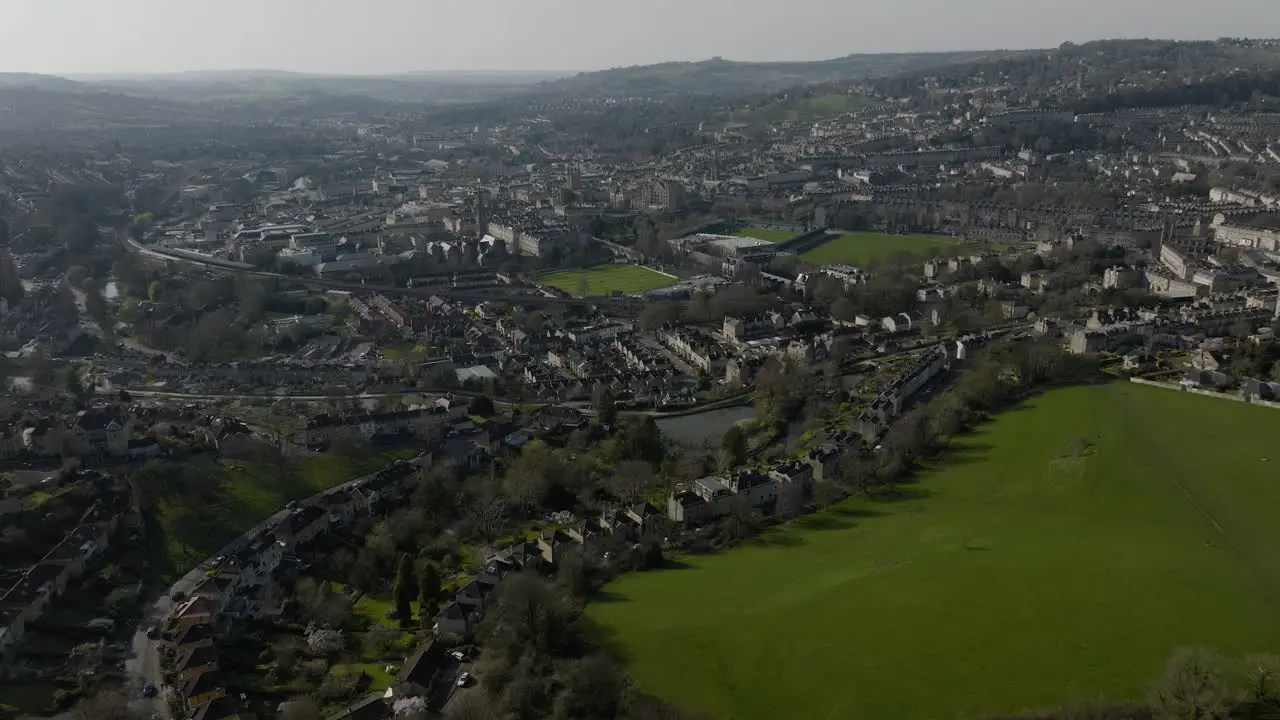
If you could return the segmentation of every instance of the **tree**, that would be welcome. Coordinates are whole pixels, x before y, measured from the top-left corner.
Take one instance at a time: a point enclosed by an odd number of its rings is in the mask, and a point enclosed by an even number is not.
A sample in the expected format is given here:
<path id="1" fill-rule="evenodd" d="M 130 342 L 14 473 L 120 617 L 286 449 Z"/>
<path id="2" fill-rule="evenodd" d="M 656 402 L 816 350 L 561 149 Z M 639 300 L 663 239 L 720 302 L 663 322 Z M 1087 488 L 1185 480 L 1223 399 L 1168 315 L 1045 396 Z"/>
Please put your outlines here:
<path id="1" fill-rule="evenodd" d="M 722 447 L 725 469 L 736 467 L 746 462 L 748 452 L 747 441 L 745 433 L 740 425 L 734 424 L 725 432 L 722 442 Z"/>
<path id="2" fill-rule="evenodd" d="M 330 442 L 330 449 L 338 456 L 357 461 L 361 460 L 369 456 L 371 449 L 368 437 L 357 428 L 346 428 L 335 433 Z"/>
<path id="3" fill-rule="evenodd" d="M 665 456 L 665 449 L 661 432 L 652 416 L 645 416 L 644 418 L 630 423 L 622 433 L 617 445 L 618 460 L 643 460 L 655 465 L 660 465 Z"/>
<path id="4" fill-rule="evenodd" d="M 497 601 L 492 611 L 486 613 L 481 633 L 487 643 L 486 650 L 503 655 L 515 650 L 546 658 L 565 646 L 571 636 L 571 614 L 562 597 L 548 582 L 531 573 L 518 573 L 507 577 L 498 591 Z"/>
<path id="5" fill-rule="evenodd" d="M 426 699 L 422 697 L 407 697 L 396 700 L 393 704 L 392 708 L 393 716 L 398 719 L 409 720 L 425 720 L 428 709 Z"/>
<path id="6" fill-rule="evenodd" d="M 442 590 L 440 575 L 434 563 L 428 562 L 423 567 L 419 577 L 419 613 L 425 627 L 437 613 L 439 601 Z"/>
<path id="7" fill-rule="evenodd" d="M 482 691 L 477 690 L 465 694 L 449 703 L 445 716 L 446 720 L 498 720 L 500 715 L 494 711 L 487 695 Z"/>
<path id="8" fill-rule="evenodd" d="M 645 493 L 656 485 L 656 477 L 652 465 L 643 461 L 629 460 L 618 463 L 611 479 L 611 491 L 622 503 L 631 504 L 638 502 L 644 497 Z"/>
<path id="9" fill-rule="evenodd" d="M 597 386 L 593 389 L 592 400 L 592 406 L 596 413 L 600 425 L 607 428 L 613 427 L 617 420 L 617 413 L 616 400 L 613 390 L 608 386 L 602 384 Z"/>
<path id="10" fill-rule="evenodd" d="M 131 605 L 136 603 L 138 598 L 137 593 L 127 588 L 116 588 L 109 592 L 105 600 L 105 606 L 109 614 L 118 618 L 125 614 Z"/>
<path id="11" fill-rule="evenodd" d="M 93 685 L 101 669 L 103 658 L 103 648 L 101 644 L 96 642 L 87 642 L 75 646 L 68 656 L 68 665 L 74 669 L 79 686 L 82 692 Z"/>
<path id="12" fill-rule="evenodd" d="M 307 631 L 305 635 L 308 647 L 314 654 L 329 654 L 341 650 L 345 644 L 345 638 L 340 630 L 312 626 Z"/>
<path id="13" fill-rule="evenodd" d="M 128 699 L 120 693 L 103 690 L 81 701 L 71 710 L 70 715 L 71 720 L 145 720 L 146 714 L 132 708 Z"/>
<path id="14" fill-rule="evenodd" d="M 319 720 L 324 717 L 322 708 L 316 700 L 308 695 L 304 697 L 285 703 L 280 715 L 280 720 Z"/>
<path id="15" fill-rule="evenodd" d="M 493 417 L 496 413 L 496 409 L 493 400 L 486 395 L 481 395 L 471 400 L 470 409 L 471 414 L 481 417 Z"/>
<path id="16" fill-rule="evenodd" d="M 468 514 L 468 519 L 475 531 L 487 542 L 491 542 L 502 534 L 506 527 L 509 515 L 506 501 L 496 495 L 479 500 L 472 505 Z"/>
<path id="17" fill-rule="evenodd" d="M 1153 704 L 1159 713 L 1165 717 L 1192 720 L 1207 720 L 1227 717 L 1231 699 L 1226 680 L 1226 662 L 1218 653 L 1208 648 L 1193 647 L 1177 650 L 1169 660 L 1163 675 L 1153 689 Z"/>
<path id="18" fill-rule="evenodd" d="M 264 460 L 275 467 L 277 474 L 277 479 L 282 482 L 286 479 L 290 462 L 290 452 L 292 448 L 292 439 L 296 433 L 298 419 L 280 414 L 274 414 L 258 429 L 258 435 L 262 442 L 262 448 L 264 452 Z"/>
<path id="19" fill-rule="evenodd" d="M 67 269 L 66 276 L 67 283 L 72 287 L 78 289 L 82 288 L 88 276 L 88 271 L 84 266 L 75 265 Z"/>
<path id="20" fill-rule="evenodd" d="M 1273 655 L 1256 655 L 1245 658 L 1244 663 L 1245 672 L 1249 685 L 1249 697 L 1256 702 L 1275 702 L 1280 699 L 1280 657 Z"/>
<path id="21" fill-rule="evenodd" d="M 85 282 L 83 290 L 85 294 L 85 311 L 88 316 L 101 324 L 105 325 L 108 318 L 108 307 L 100 285 L 96 279 L 88 278 Z M 108 326 L 103 330 L 111 330 Z"/>
<path id="22" fill-rule="evenodd" d="M 419 594 L 419 587 L 413 564 L 413 560 L 408 554 L 400 556 L 393 592 L 396 604 L 396 610 L 398 618 L 402 623 L 412 617 L 411 603 Z"/>
<path id="23" fill-rule="evenodd" d="M 613 663 L 598 653 L 566 664 L 558 673 L 562 690 L 556 699 L 554 717 L 567 719 L 582 720 L 619 717 L 626 700 L 628 687 L 626 678 Z"/>

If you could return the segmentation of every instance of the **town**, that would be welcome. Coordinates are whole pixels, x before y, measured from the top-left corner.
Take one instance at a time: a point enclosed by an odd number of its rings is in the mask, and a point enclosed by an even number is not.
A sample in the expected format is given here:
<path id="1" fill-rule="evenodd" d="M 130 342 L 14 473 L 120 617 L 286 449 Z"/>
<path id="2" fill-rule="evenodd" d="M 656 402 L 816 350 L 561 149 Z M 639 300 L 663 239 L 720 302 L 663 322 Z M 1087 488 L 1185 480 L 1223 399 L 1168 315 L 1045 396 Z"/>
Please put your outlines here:
<path id="1" fill-rule="evenodd" d="M 844 502 L 907 496 L 920 470 L 945 465 L 949 444 L 1039 393 L 1067 384 L 1124 386 L 1157 398 L 1201 396 L 1223 407 L 1280 408 L 1280 51 L 1273 40 L 1162 44 L 1199 58 L 1196 84 L 1168 81 L 1164 55 L 1138 41 L 1108 41 L 718 97 L 610 92 L 573 77 L 541 95 L 438 107 L 371 98 L 358 110 L 307 107 L 264 124 L 224 119 L 216 137 L 200 124 L 131 129 L 123 118 L 138 97 L 117 95 L 120 130 L 47 126 L 57 151 L 0 127 L 0 364 L 7 390 L 0 402 L 0 717 L 357 720 L 388 718 L 685 717 L 681 693 L 642 695 L 584 627 L 618 578 L 669 573 L 688 558 L 729 554 L 838 513 Z M 65 90 L 14 86 L 58 105 Z M 1076 460 L 1102 442 L 1077 429 Z"/>

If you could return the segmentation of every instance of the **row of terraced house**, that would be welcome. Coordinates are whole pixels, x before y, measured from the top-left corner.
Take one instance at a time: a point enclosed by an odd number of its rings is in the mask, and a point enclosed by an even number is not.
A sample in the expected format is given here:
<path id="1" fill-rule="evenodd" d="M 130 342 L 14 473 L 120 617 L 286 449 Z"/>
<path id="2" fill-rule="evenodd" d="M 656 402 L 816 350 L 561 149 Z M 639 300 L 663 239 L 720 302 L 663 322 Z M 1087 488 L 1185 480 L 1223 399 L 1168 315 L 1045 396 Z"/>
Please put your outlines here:
<path id="1" fill-rule="evenodd" d="M 417 471 L 416 464 L 401 461 L 371 476 L 335 488 L 293 508 L 242 542 L 171 611 L 165 632 L 173 651 L 173 663 L 166 676 L 189 720 L 237 720 L 241 717 L 227 693 L 226 682 L 219 670 L 215 641 L 237 621 L 271 616 L 280 613 L 284 585 L 297 574 L 301 562 L 295 553 L 327 533 L 353 522 L 358 516 L 381 513 L 405 494 L 404 481 Z"/>

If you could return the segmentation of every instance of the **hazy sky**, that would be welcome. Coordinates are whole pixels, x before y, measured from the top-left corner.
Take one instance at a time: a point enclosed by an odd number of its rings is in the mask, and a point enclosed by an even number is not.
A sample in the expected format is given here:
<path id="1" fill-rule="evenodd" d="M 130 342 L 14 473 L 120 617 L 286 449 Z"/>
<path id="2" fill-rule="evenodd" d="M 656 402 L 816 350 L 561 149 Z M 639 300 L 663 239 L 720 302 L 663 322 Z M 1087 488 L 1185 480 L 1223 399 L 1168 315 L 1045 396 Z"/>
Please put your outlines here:
<path id="1" fill-rule="evenodd" d="M 1280 0 L 209 0 L 0 0 L 0 71 L 60 73 L 137 72 L 263 68 L 317 72 L 376 73 L 419 70 L 590 69 L 673 60 L 697 60 L 715 56 L 744 60 L 818 59 L 860 52 L 1043 47 L 1106 37 L 1146 37 L 1210 39 L 1222 36 L 1280 37 Z"/>

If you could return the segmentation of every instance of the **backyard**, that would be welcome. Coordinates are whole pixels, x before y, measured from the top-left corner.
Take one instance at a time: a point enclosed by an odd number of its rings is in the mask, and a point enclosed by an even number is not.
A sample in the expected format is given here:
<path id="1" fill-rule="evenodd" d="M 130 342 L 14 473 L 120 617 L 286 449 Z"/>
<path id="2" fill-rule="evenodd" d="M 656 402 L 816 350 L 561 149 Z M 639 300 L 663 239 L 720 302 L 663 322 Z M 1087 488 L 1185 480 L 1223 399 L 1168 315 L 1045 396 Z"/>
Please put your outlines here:
<path id="1" fill-rule="evenodd" d="M 816 247 L 801 254 L 802 258 L 814 263 L 827 264 L 839 263 L 866 266 L 890 260 L 903 252 L 922 258 L 936 256 L 953 251 L 959 246 L 959 240 L 946 236 L 911 234 L 892 234 L 873 232 L 853 232 L 839 235 Z"/>
<path id="2" fill-rule="evenodd" d="M 772 532 L 747 547 L 714 556 L 681 558 L 677 569 L 628 575 L 608 587 L 586 612 L 587 630 L 625 662 L 642 689 L 715 718 L 743 720 L 786 717 L 977 718 L 1085 701 L 1141 699 L 1175 648 L 1209 644 L 1232 656 L 1280 651 L 1280 531 L 1271 511 L 1280 500 L 1273 440 L 1280 432 L 1280 411 L 1115 382 L 1105 386 L 1056 390 L 1006 414 L 956 444 L 944 462 L 893 498 L 850 501 Z"/>
<path id="3" fill-rule="evenodd" d="M 539 282 L 579 296 L 602 296 L 617 292 L 628 294 L 635 294 L 676 284 L 677 278 L 637 265 L 609 264 L 581 270 L 569 270 L 550 273 L 539 278 Z"/>
<path id="4" fill-rule="evenodd" d="M 798 231 L 770 228 L 746 227 L 738 230 L 733 233 L 735 236 L 752 238 L 775 243 L 785 241 L 802 233 Z"/>

